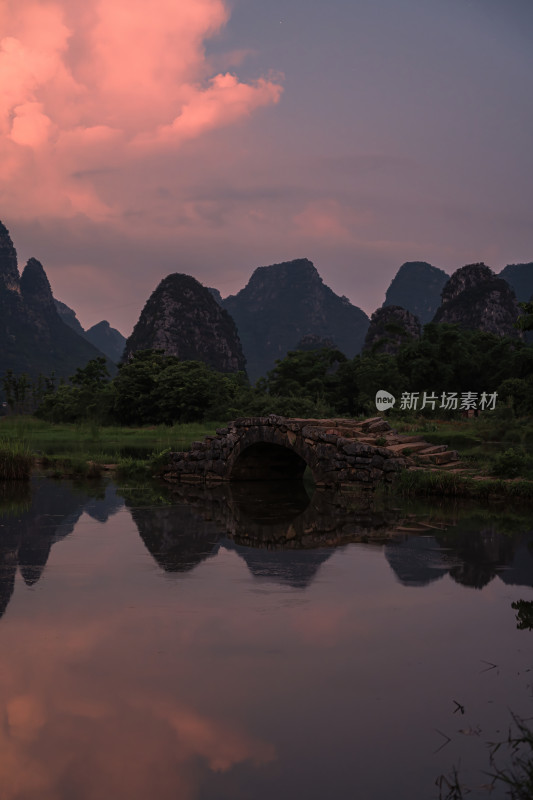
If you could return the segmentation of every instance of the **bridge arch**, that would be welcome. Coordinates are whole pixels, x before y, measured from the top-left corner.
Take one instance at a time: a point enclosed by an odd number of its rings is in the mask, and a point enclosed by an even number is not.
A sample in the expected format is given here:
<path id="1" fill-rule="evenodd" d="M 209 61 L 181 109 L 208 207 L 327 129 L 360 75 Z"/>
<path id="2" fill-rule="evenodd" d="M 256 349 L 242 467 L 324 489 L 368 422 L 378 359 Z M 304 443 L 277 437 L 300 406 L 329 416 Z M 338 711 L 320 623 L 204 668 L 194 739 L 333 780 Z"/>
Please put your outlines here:
<path id="1" fill-rule="evenodd" d="M 293 450 L 280 445 L 267 442 L 256 442 L 243 449 L 233 460 L 232 466 L 228 466 L 228 479 L 237 481 L 248 480 L 287 480 L 302 479 L 306 466 L 306 461 Z"/>
<path id="2" fill-rule="evenodd" d="M 316 458 L 312 448 L 307 447 L 300 436 L 292 436 L 290 440 L 285 433 L 281 434 L 272 428 L 266 427 L 259 427 L 246 430 L 235 444 L 231 453 L 226 460 L 226 475 L 229 480 L 284 480 L 301 479 L 308 465 L 314 475 L 316 467 Z"/>

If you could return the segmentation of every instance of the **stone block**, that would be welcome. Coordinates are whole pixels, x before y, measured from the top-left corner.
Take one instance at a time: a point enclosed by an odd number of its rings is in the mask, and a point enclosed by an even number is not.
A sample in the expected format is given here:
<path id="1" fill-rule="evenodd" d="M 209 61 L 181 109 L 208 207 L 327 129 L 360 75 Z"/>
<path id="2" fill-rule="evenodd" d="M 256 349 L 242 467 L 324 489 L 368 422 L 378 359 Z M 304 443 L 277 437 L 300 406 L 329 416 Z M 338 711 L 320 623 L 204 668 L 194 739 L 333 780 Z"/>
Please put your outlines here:
<path id="1" fill-rule="evenodd" d="M 326 432 L 322 431 L 319 436 L 320 440 L 329 443 L 336 445 L 338 438 L 338 434 L 330 432 L 332 431 Z"/>
<path id="2" fill-rule="evenodd" d="M 399 464 L 398 460 L 394 459 L 388 459 L 383 465 L 383 472 L 387 473 L 389 472 L 398 471 L 401 469 L 401 465 Z"/>
<path id="3" fill-rule="evenodd" d="M 301 432 L 303 436 L 314 441 L 319 441 L 320 439 L 321 430 L 315 426 L 307 425 L 301 428 Z"/>
<path id="4" fill-rule="evenodd" d="M 315 450 L 316 456 L 320 459 L 330 459 L 335 456 L 337 452 L 335 447 L 329 444 L 324 444 L 320 443 L 320 444 L 315 445 Z"/>
<path id="5" fill-rule="evenodd" d="M 375 422 L 369 425 L 365 430 L 369 433 L 376 433 L 389 431 L 390 427 L 389 423 L 383 420 L 378 421 L 380 422 Z"/>
<path id="6" fill-rule="evenodd" d="M 341 446 L 343 452 L 348 455 L 354 456 L 360 453 L 360 446 L 356 444 L 347 443 L 343 443 Z"/>

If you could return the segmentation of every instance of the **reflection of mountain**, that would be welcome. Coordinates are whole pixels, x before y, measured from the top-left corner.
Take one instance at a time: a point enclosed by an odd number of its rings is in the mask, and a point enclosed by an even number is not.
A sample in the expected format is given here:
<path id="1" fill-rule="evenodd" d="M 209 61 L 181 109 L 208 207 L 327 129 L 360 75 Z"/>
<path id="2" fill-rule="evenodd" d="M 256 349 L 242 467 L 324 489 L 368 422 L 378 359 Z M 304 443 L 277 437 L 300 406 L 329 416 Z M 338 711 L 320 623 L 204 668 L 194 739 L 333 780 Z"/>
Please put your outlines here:
<path id="1" fill-rule="evenodd" d="M 256 578 L 270 581 L 296 588 L 305 588 L 312 583 L 320 567 L 334 553 L 332 548 L 309 549 L 296 551 L 279 549 L 272 551 L 239 545 L 226 538 L 223 543 L 224 547 L 237 553 L 245 562 L 251 574 Z"/>
<path id="2" fill-rule="evenodd" d="M 10 536 L 4 537 L 3 531 L 0 541 L 0 618 L 4 613 L 8 605 L 14 590 L 15 579 L 17 566 L 17 548 L 15 543 Z"/>
<path id="3" fill-rule="evenodd" d="M 454 548 L 458 556 L 459 564 L 449 571 L 454 580 L 466 586 L 481 589 L 493 579 L 512 558 L 516 540 L 499 533 L 492 528 L 484 528 L 473 535 L 471 531 L 465 531 L 459 530 L 454 538 Z"/>
<path id="4" fill-rule="evenodd" d="M 130 512 L 145 546 L 160 566 L 167 572 L 187 572 L 209 557 L 216 554 L 219 548 L 218 541 L 221 535 L 220 526 L 209 520 L 204 519 L 195 509 L 184 506 L 140 507 L 130 506 Z"/>
<path id="5" fill-rule="evenodd" d="M 512 556 L 499 574 L 499 578 L 507 584 L 512 585 L 529 586 L 533 587 L 533 536 L 525 534 L 519 538 L 515 545 Z"/>
<path id="6" fill-rule="evenodd" d="M 512 536 L 497 531 L 496 526 L 474 530 L 460 524 L 438 535 L 426 537 L 410 536 L 401 541 L 392 542 L 385 547 L 385 556 L 401 583 L 408 586 L 424 586 L 448 573 L 458 583 L 474 588 L 481 589 L 497 576 L 508 584 L 533 586 L 533 533 L 525 533 Z"/>
<path id="7" fill-rule="evenodd" d="M 448 571 L 448 566 L 444 563 L 443 554 L 436 539 L 432 536 L 410 536 L 401 541 L 392 542 L 385 546 L 384 552 L 388 562 L 402 584 L 408 586 L 424 586 L 444 576 Z"/>
<path id="8" fill-rule="evenodd" d="M 347 499 L 324 492 L 315 492 L 311 498 L 302 482 L 281 484 L 264 482 L 251 484 L 240 483 L 214 487 L 177 485 L 171 489 L 176 506 L 139 506 L 135 495 L 125 493 L 126 502 L 145 545 L 159 565 L 167 571 L 187 571 L 218 552 L 219 544 L 238 554 L 246 563 L 253 576 L 300 588 L 308 586 L 314 578 L 321 564 L 331 556 L 333 546 L 353 541 L 383 541 L 394 535 L 392 526 L 398 513 L 377 513 L 364 508 L 354 510 Z"/>
<path id="9" fill-rule="evenodd" d="M 26 585 L 33 586 L 40 578 L 46 565 L 52 545 L 70 534 L 82 513 L 86 510 L 93 518 L 104 521 L 124 503 L 111 485 L 106 487 L 104 496 L 99 499 L 87 496 L 83 490 L 73 488 L 70 483 L 37 479 L 32 482 L 31 502 L 22 510 L 6 512 L 0 507 L 0 618 L 6 609 L 14 589 L 17 566 Z M 5 484 L 1 505 L 11 508 Z M 20 489 L 15 485 L 12 490 L 16 494 Z"/>

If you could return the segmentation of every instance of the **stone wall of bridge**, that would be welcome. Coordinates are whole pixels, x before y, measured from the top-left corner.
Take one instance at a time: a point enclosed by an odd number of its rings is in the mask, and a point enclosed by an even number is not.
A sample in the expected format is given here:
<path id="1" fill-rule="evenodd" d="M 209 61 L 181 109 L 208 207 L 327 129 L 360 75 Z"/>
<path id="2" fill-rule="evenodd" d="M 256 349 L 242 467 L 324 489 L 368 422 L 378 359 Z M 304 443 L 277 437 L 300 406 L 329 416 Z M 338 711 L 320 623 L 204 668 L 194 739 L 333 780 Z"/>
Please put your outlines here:
<path id="1" fill-rule="evenodd" d="M 342 419 L 296 419 L 271 415 L 267 417 L 255 417 L 238 419 L 217 430 L 216 435 L 193 443 L 189 451 L 172 453 L 162 476 L 167 480 L 187 483 L 256 480 L 288 480 L 302 478 L 307 465 L 317 486 L 334 487 L 359 485 L 364 488 L 371 488 L 381 481 L 391 481 L 394 475 L 409 463 L 400 450 L 393 450 L 381 443 L 391 432 L 390 424 L 379 417 L 361 421 Z"/>

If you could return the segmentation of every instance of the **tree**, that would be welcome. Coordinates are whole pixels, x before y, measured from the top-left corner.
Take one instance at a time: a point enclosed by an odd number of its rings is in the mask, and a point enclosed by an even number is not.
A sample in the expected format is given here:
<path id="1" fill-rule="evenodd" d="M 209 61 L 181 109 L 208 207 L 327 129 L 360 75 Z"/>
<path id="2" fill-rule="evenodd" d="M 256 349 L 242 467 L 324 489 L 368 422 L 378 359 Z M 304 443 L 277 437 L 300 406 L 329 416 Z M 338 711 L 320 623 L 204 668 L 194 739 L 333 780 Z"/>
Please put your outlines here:
<path id="1" fill-rule="evenodd" d="M 35 414 L 44 419 L 55 422 L 75 422 L 86 419 L 102 421 L 109 421 L 110 410 L 112 406 L 113 388 L 110 382 L 105 358 L 99 357 L 91 360 L 82 368 L 77 368 L 76 373 L 69 379 L 70 384 L 61 383 L 59 387 L 55 389 L 55 379 L 53 375 L 49 378 L 44 378 L 37 387 L 37 393 L 40 400 Z"/>
<path id="2" fill-rule="evenodd" d="M 130 425 L 157 424 L 159 420 L 159 403 L 160 397 L 158 385 L 159 376 L 169 366 L 180 363 L 178 358 L 165 355 L 163 350 L 151 350 L 136 351 L 129 361 L 120 365 L 118 374 L 114 380 L 116 395 L 114 407 L 114 414 L 119 424 Z"/>
<path id="3" fill-rule="evenodd" d="M 390 354 L 377 354 L 366 352 L 360 355 L 355 356 L 353 360 L 342 364 L 339 370 L 340 394 L 341 399 L 338 408 L 342 413 L 348 413 L 353 416 L 363 413 L 371 414 L 375 412 L 375 396 L 378 391 L 385 390 L 397 397 L 407 388 L 406 378 L 399 370 L 397 357 Z"/>
<path id="4" fill-rule="evenodd" d="M 106 359 L 103 357 L 98 357 L 87 362 L 86 366 L 82 368 L 77 368 L 75 375 L 70 378 L 70 382 L 73 386 L 77 386 L 81 388 L 89 388 L 93 390 L 101 388 L 109 381 L 110 377 L 106 364 Z"/>
<path id="5" fill-rule="evenodd" d="M 275 397 L 292 397 L 305 398 L 315 401 L 321 401 L 327 405 L 335 405 L 339 399 L 339 378 L 338 371 L 340 366 L 347 361 L 346 356 L 336 348 L 327 347 L 306 351 L 297 350 L 290 351 L 285 358 L 276 362 L 276 366 L 268 374 L 267 378 L 258 382 L 258 388 Z"/>
<path id="6" fill-rule="evenodd" d="M 190 361 L 183 361 L 166 367 L 157 378 L 157 399 L 158 421 L 165 423 L 201 421 L 206 418 L 216 405 L 222 406 L 229 401 L 228 386 L 224 379 L 224 375 L 211 369 L 204 362 Z"/>
<path id="7" fill-rule="evenodd" d="M 516 327 L 524 332 L 533 330 L 533 297 L 532 301 L 519 303 L 519 305 L 523 312 L 519 317 L 516 324 Z"/>

